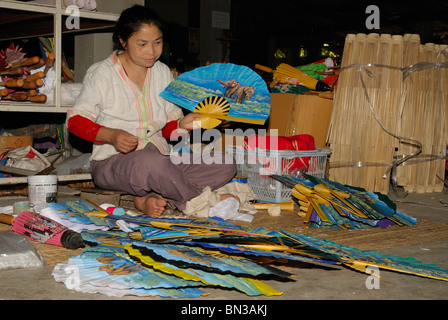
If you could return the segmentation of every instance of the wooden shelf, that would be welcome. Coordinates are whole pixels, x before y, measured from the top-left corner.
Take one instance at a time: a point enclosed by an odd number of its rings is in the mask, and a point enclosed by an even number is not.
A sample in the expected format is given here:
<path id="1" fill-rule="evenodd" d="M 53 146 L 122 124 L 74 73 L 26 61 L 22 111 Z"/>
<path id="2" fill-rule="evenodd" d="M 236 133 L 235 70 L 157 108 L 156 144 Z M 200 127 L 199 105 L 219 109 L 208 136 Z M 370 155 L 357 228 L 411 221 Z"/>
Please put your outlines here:
<path id="1" fill-rule="evenodd" d="M 37 36 L 52 37 L 54 36 L 54 15 L 42 13 L 22 12 L 18 10 L 0 9 L 0 41 L 37 37 Z M 105 29 L 110 29 L 114 26 L 114 22 L 100 20 L 93 18 L 82 18 L 79 29 L 68 30 L 65 23 L 62 23 L 62 34 L 81 32 L 93 31 Z"/>
<path id="2" fill-rule="evenodd" d="M 78 174 L 62 175 L 58 175 L 58 182 L 68 182 L 75 181 L 92 180 L 92 179 L 91 175 L 86 173 L 87 174 Z M 22 177 L 0 178 L 0 185 L 9 185 L 24 184 L 28 183 L 28 177 L 25 176 L 23 177 Z"/>
<path id="3" fill-rule="evenodd" d="M 89 30 L 97 30 L 111 27 L 119 18 L 118 14 L 102 12 L 81 10 L 79 11 L 80 21 L 80 29 L 74 30 L 67 30 L 63 21 L 63 17 L 70 16 L 71 12 L 62 7 L 62 0 L 56 0 L 53 6 L 41 4 L 9 0 L 0 0 L 0 40 L 29 37 L 51 35 L 54 39 L 54 52 L 56 56 L 54 66 L 56 74 L 61 74 L 61 54 L 62 50 L 61 45 L 63 32 L 79 32 Z M 67 107 L 61 106 L 61 84 L 60 79 L 57 80 L 54 92 L 54 105 L 45 105 L 33 103 L 0 102 L 0 111 L 15 112 L 66 112 Z"/>
<path id="4" fill-rule="evenodd" d="M 0 101 L 0 112 L 28 112 L 57 113 L 66 113 L 71 106 L 58 106 L 54 104 L 47 104 L 27 102 Z"/>
<path id="5" fill-rule="evenodd" d="M 56 57 L 54 67 L 56 74 L 61 76 L 61 52 L 62 34 L 70 32 L 83 32 L 111 28 L 119 18 L 119 14 L 93 11 L 80 10 L 79 14 L 80 20 L 80 29 L 68 30 L 65 24 L 65 18 L 71 15 L 71 12 L 67 12 L 62 6 L 62 0 L 55 0 L 55 5 L 48 5 L 9 0 L 0 0 L 0 40 L 9 40 L 21 38 L 30 38 L 40 36 L 48 36 L 54 38 L 54 52 Z M 61 105 L 61 84 L 60 77 L 58 77 L 54 91 L 53 102 L 44 104 L 38 103 L 10 101 L 0 101 L 0 112 L 48 113 L 66 113 L 69 106 Z M 73 174 L 71 175 L 61 175 L 57 177 L 60 182 L 89 180 L 93 179 L 90 174 Z M 7 178 L 0 178 L 0 185 L 11 185 L 27 183 L 27 176 Z"/>

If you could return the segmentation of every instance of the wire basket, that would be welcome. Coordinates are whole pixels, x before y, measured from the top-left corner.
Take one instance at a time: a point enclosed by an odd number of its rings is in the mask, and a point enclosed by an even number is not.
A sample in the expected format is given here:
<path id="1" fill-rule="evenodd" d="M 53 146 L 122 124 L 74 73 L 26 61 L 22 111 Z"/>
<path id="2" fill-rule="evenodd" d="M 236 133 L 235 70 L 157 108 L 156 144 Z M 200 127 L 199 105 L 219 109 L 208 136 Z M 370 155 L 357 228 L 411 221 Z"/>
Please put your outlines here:
<path id="1" fill-rule="evenodd" d="M 226 153 L 233 155 L 237 165 L 237 175 L 247 177 L 248 183 L 253 190 L 259 201 L 274 203 L 286 201 L 291 199 L 291 188 L 268 176 L 274 174 L 278 175 L 287 174 L 291 176 L 300 176 L 300 172 L 305 172 L 310 175 L 321 178 L 325 177 L 328 156 L 332 153 L 330 149 L 318 149 L 307 151 L 273 150 L 255 149 L 257 150 L 246 150 L 241 146 L 226 146 Z M 304 166 L 299 169 L 292 169 L 294 163 L 297 164 L 297 161 L 303 162 Z"/>

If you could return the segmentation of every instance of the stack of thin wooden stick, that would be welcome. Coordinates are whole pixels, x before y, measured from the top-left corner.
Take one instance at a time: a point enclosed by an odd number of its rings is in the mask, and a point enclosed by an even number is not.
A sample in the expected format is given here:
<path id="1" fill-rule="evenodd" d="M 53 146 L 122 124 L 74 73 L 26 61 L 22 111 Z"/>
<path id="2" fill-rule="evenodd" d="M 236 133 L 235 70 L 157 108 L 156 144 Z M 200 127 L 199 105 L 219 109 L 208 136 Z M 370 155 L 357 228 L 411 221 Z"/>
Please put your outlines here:
<path id="1" fill-rule="evenodd" d="M 389 190 L 390 180 L 390 165 L 396 160 L 422 149 L 419 155 L 412 157 L 392 170 L 396 182 L 410 192 L 439 192 L 443 191 L 444 161 L 440 156 L 445 154 L 448 141 L 448 113 L 446 109 L 448 102 L 448 85 L 448 68 L 431 67 L 423 70 L 415 70 L 404 78 L 402 68 L 422 62 L 435 63 L 438 57 L 440 63 L 446 62 L 447 56 L 440 54 L 448 46 L 429 44 L 421 45 L 419 35 L 407 34 L 403 36 L 384 34 L 349 34 L 346 38 L 338 87 L 335 94 L 333 111 L 327 140 L 332 150 L 330 166 L 330 178 L 341 183 L 387 194 Z M 439 156 L 437 160 L 423 161 L 428 155 Z M 421 146 L 411 140 L 421 142 Z"/>

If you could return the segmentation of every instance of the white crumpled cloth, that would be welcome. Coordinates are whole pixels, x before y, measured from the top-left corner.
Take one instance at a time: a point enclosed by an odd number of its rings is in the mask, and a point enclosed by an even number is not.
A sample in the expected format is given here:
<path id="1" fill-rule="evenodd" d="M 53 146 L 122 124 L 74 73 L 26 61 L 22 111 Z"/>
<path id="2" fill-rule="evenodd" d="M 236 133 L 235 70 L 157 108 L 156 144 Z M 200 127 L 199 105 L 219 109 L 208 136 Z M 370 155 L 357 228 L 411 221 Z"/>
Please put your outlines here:
<path id="1" fill-rule="evenodd" d="M 214 216 L 222 218 L 225 220 L 241 220 L 251 222 L 253 218 L 252 214 L 258 212 L 250 202 L 252 200 L 256 200 L 256 196 L 248 184 L 236 182 L 231 182 L 213 192 L 210 187 L 204 188 L 202 193 L 198 196 L 192 199 L 186 203 L 186 209 L 182 212 L 188 215 L 200 217 L 210 217 Z M 240 199 L 239 203 L 236 198 L 229 198 L 221 201 L 221 194 L 231 194 L 236 196 Z M 242 211 L 248 212 L 248 214 L 242 213 Z"/>

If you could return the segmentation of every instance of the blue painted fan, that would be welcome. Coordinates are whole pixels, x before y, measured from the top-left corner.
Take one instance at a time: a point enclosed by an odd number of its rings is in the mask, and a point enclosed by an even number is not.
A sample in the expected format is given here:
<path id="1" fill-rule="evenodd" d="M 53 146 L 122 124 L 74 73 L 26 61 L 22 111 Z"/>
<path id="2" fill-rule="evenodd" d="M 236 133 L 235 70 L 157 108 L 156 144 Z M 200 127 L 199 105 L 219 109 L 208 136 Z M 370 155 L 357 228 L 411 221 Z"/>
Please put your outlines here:
<path id="1" fill-rule="evenodd" d="M 217 126 L 224 120 L 257 124 L 263 125 L 270 114 L 270 94 L 264 81 L 258 74 L 248 67 L 232 64 L 224 64 L 217 63 L 204 67 L 200 67 L 181 75 L 166 88 L 159 96 L 190 111 L 201 113 L 203 116 L 199 120 L 202 128 L 207 129 L 213 128 Z"/>

